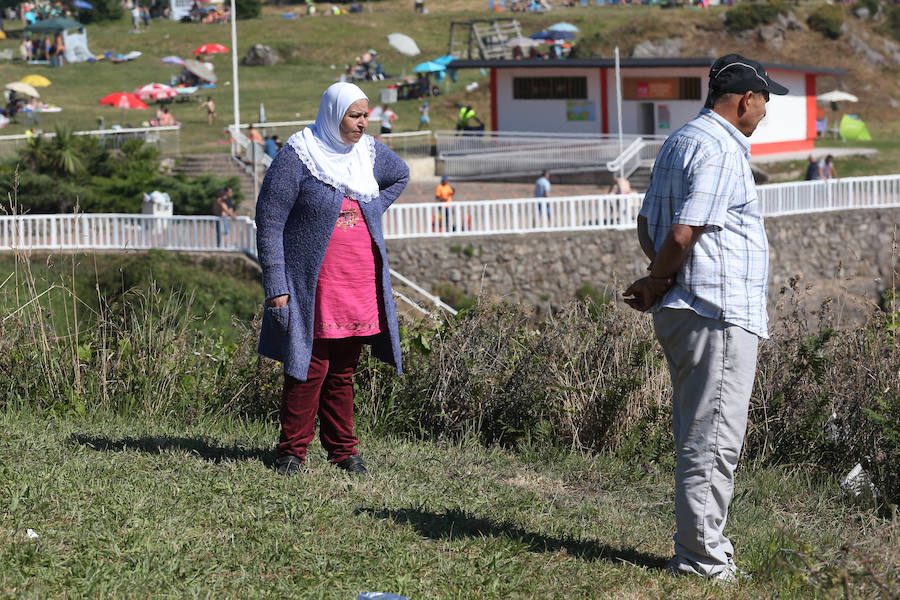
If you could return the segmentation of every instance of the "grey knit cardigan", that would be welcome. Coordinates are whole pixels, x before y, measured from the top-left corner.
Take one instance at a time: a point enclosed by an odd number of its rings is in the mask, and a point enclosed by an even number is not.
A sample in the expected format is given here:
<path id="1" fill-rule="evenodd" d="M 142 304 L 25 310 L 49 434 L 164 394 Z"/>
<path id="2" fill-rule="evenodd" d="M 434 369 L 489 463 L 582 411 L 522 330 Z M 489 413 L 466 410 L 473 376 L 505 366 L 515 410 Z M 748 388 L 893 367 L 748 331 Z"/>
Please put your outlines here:
<path id="1" fill-rule="evenodd" d="M 290 295 L 287 306 L 279 308 L 265 306 L 258 351 L 262 355 L 283 363 L 286 375 L 305 381 L 311 358 L 314 335 L 314 305 L 319 272 L 331 236 L 341 209 L 343 193 L 313 177 L 292 148 L 286 145 L 275 157 L 263 181 L 256 206 L 257 247 L 266 299 L 285 294 Z M 381 278 L 379 307 L 388 328 L 371 339 L 373 355 L 402 372 L 398 326 L 381 221 L 382 215 L 404 190 L 409 180 L 409 170 L 405 162 L 383 144 L 375 140 L 374 176 L 380 188 L 380 195 L 368 203 L 360 202 L 360 209 L 372 238 L 380 252 Z"/>

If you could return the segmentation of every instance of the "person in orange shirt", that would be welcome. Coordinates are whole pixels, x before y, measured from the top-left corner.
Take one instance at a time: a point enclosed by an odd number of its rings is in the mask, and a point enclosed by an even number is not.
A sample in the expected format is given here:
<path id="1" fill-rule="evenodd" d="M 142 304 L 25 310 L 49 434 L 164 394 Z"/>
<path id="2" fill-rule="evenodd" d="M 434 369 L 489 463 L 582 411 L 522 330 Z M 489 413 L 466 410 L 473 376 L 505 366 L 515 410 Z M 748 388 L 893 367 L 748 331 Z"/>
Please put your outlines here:
<path id="1" fill-rule="evenodd" d="M 449 221 L 450 211 L 447 205 L 452 201 L 455 190 L 449 185 L 447 176 L 442 176 L 440 184 L 437 187 L 435 193 L 435 200 L 445 205 L 443 209 L 438 211 L 439 230 L 443 230 L 441 226 L 442 224 L 446 224 L 449 229 Z"/>

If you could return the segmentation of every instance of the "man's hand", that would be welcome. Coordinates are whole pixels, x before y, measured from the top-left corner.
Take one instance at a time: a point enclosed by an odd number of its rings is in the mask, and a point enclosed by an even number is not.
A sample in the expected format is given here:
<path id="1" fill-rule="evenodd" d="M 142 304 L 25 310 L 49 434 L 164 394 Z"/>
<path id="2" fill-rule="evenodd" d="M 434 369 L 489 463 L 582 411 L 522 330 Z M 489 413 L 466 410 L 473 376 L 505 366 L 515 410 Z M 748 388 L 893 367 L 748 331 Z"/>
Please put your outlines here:
<path id="1" fill-rule="evenodd" d="M 266 301 L 266 305 L 270 307 L 277 308 L 285 307 L 288 303 L 289 295 L 285 294 L 285 295 L 276 296 L 271 298 Z"/>
<path id="2" fill-rule="evenodd" d="M 656 301 L 657 295 L 651 289 L 648 277 L 644 277 L 632 283 L 626 290 L 623 295 L 625 303 L 636 310 L 644 312 L 650 309 Z"/>

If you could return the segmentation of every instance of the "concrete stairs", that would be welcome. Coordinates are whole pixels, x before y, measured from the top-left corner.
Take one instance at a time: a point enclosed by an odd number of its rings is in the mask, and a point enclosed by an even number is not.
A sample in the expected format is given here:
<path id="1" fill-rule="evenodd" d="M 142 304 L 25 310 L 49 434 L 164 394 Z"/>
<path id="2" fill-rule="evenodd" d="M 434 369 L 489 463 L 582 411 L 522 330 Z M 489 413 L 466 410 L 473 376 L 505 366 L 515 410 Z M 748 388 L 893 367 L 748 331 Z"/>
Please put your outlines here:
<path id="1" fill-rule="evenodd" d="M 256 199 L 253 195 L 253 181 L 252 176 L 242 169 L 232 158 L 229 154 L 202 154 L 198 155 L 180 155 L 172 171 L 175 175 L 180 173 L 190 177 L 194 177 L 204 173 L 210 173 L 220 177 L 240 177 L 240 189 L 244 196 L 244 200 L 237 209 L 238 214 L 253 218 L 255 214 L 255 203 Z"/>
<path id="2" fill-rule="evenodd" d="M 636 191 L 646 191 L 649 185 L 651 170 L 651 166 L 641 166 L 630 176 L 628 178 L 631 188 Z"/>

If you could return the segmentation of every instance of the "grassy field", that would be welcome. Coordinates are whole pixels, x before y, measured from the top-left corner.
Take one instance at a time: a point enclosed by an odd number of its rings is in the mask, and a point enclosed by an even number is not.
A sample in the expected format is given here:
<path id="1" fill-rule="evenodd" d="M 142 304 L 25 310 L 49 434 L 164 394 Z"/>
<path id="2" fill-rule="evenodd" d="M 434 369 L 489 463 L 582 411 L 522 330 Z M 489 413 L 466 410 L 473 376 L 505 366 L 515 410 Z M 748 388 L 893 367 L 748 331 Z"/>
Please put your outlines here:
<path id="1" fill-rule="evenodd" d="M 278 432 L 273 423 L 199 421 L 181 425 L 93 415 L 83 418 L 55 416 L 6 407 L 0 411 L 0 521 L 0 596 L 22 598 L 240 597 L 353 598 L 361 591 L 391 591 L 414 599 L 529 598 L 797 598 L 874 597 L 897 592 L 897 527 L 842 498 L 833 479 L 814 483 L 804 468 L 740 471 L 728 521 L 740 565 L 754 577 L 726 588 L 691 579 L 671 579 L 662 569 L 671 550 L 672 514 L 671 476 L 653 466 L 530 449 L 517 454 L 466 443 L 446 445 L 362 436 L 361 448 L 374 476 L 356 479 L 329 466 L 315 445 L 309 471 L 285 480 L 271 471 L 271 449 Z"/>
<path id="2" fill-rule="evenodd" d="M 345 66 L 369 48 L 377 49 L 386 72 L 395 77 L 409 72 L 416 63 L 448 53 L 449 21 L 514 16 L 489 12 L 485 0 L 457 0 L 429 3 L 429 15 L 414 15 L 410 0 L 388 0 L 365 3 L 366 12 L 338 17 L 323 16 L 283 19 L 281 13 L 298 10 L 295 5 L 265 6 L 262 18 L 238 22 L 238 56 L 243 57 L 252 44 L 265 43 L 277 50 L 285 60 L 272 68 L 239 66 L 241 121 L 258 120 L 259 104 L 265 104 L 268 122 L 314 118 L 322 90 L 339 76 Z M 581 28 L 577 42 L 581 55 L 611 56 L 614 46 L 620 46 L 625 57 L 638 41 L 678 36 L 685 40 L 684 56 L 697 56 L 720 50 L 736 50 L 773 62 L 808 64 L 810 55 L 829 55 L 829 67 L 846 67 L 850 75 L 840 80 L 825 78 L 820 81 L 823 90 L 839 85 L 855 90 L 871 89 L 853 109 L 866 119 L 874 135 L 887 143 L 898 133 L 892 110 L 887 110 L 890 94 L 900 97 L 900 83 L 858 63 L 843 41 L 825 40 L 813 32 L 793 32 L 781 52 L 729 38 L 719 18 L 724 9 L 659 11 L 658 7 L 622 6 L 557 9 L 545 14 L 515 14 L 526 35 L 564 19 Z M 152 111 L 126 111 L 98 105 L 99 98 L 114 91 L 130 91 L 150 81 L 168 81 L 176 69 L 159 61 L 170 54 L 186 57 L 201 43 L 216 42 L 231 46 L 229 26 L 154 21 L 148 33 L 130 34 L 130 17 L 119 22 L 87 26 L 89 45 L 93 53 L 141 51 L 144 55 L 128 63 L 72 64 L 58 70 L 16 62 L 0 67 L 1 79 L 12 82 L 32 72 L 48 76 L 54 84 L 42 90 L 42 100 L 63 107 L 63 113 L 43 115 L 39 126 L 48 131 L 58 124 L 75 129 L 94 129 L 102 115 L 107 123 L 138 124 L 152 117 Z M 230 54 L 211 56 L 219 78 L 218 86 L 206 92 L 216 101 L 219 123 L 207 126 L 205 112 L 195 104 L 174 104 L 172 112 L 182 124 L 181 147 L 185 153 L 226 151 L 224 126 L 232 120 L 233 102 Z M 457 83 L 441 84 L 446 93 L 432 102 L 432 128 L 453 128 L 459 102 L 471 103 L 484 118 L 489 114 L 488 76 L 477 70 L 463 70 Z M 423 53 L 408 59 L 387 45 L 386 35 L 397 31 L 413 35 Z M 398 132 L 417 128 L 418 101 L 402 101 L 396 105 Z M 0 49 L 11 48 L 18 54 L 19 31 L 8 22 L 9 39 L 0 41 Z M 362 86 L 375 102 L 387 82 L 374 82 Z M 850 30 L 865 37 L 864 24 L 848 19 Z M 25 122 L 5 127 L 3 134 L 23 133 Z M 465 85 L 474 81 L 481 85 L 471 94 L 465 93 Z M 893 165 L 899 157 L 891 154 L 885 161 Z"/>

